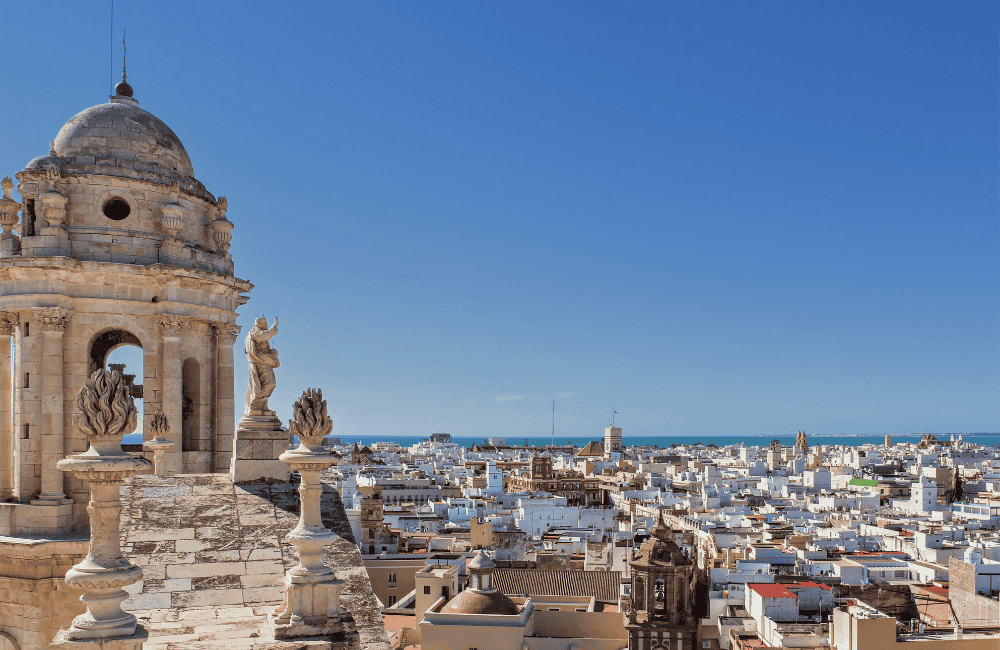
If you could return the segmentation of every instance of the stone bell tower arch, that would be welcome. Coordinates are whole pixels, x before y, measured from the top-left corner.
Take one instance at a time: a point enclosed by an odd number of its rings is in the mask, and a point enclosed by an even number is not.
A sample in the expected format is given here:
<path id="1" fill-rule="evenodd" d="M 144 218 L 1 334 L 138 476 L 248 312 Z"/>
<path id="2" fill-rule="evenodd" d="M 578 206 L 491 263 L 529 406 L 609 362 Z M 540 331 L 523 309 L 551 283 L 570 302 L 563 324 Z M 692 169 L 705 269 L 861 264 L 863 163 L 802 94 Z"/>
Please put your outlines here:
<path id="1" fill-rule="evenodd" d="M 107 363 L 109 353 L 124 344 L 141 347 L 144 369 L 131 388 L 145 399 L 145 423 L 160 409 L 168 416 L 174 446 L 164 462 L 168 473 L 228 472 L 235 424 L 233 348 L 238 332 L 236 309 L 247 302 L 251 284 L 236 277 L 229 249 L 233 224 L 226 217 L 228 202 L 211 194 L 195 176 L 188 154 L 172 129 L 134 100 L 132 88 L 123 80 L 107 102 L 82 111 L 62 127 L 46 154 L 31 161 L 17 174 L 19 201 L 12 197 L 13 183 L 5 178 L 0 206 L 0 381 L 0 500 L 9 496 L 27 508 L 10 515 L 9 534 L 59 532 L 86 523 L 86 486 L 55 468 L 61 458 L 87 450 L 86 439 L 72 424 L 75 398 L 87 376 Z M 8 381 L 4 368 L 13 369 L 14 382 Z"/>

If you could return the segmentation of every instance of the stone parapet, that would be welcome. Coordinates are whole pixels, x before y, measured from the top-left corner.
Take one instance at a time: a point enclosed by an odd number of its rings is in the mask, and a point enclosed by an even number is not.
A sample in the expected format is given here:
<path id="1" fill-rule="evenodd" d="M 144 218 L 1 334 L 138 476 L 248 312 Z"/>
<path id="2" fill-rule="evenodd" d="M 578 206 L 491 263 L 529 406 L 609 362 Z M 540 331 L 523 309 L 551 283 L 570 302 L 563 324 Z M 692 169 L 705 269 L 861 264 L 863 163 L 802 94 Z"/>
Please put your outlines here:
<path id="1" fill-rule="evenodd" d="M 0 536 L 0 596 L 1 628 L 8 632 L 21 648 L 45 648 L 53 638 L 57 630 L 75 616 L 84 612 L 86 607 L 78 600 L 83 591 L 68 586 L 63 578 L 67 570 L 86 555 L 90 540 L 84 536 L 53 538 L 23 538 Z"/>
<path id="2" fill-rule="evenodd" d="M 74 504 L 70 499 L 63 502 L 54 504 L 42 502 L 26 503 L 15 502 L 9 503 L 0 503 L 0 536 L 36 535 L 41 536 L 63 535 L 71 529 L 74 519 Z"/>

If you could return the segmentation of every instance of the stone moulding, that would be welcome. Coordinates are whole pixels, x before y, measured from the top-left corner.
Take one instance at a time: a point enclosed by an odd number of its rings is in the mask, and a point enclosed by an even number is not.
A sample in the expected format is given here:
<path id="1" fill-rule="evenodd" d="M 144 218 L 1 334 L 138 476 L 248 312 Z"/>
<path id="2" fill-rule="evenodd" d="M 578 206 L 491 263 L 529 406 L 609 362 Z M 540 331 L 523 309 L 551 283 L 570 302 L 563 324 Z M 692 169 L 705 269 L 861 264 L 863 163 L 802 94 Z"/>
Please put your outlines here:
<path id="1" fill-rule="evenodd" d="M 166 336 L 179 336 L 187 325 L 190 319 L 189 317 L 175 314 L 166 314 L 160 316 L 158 321 L 163 329 Z"/>
<path id="2" fill-rule="evenodd" d="M 20 323 L 20 318 L 18 312 L 7 311 L 9 312 L 0 312 L 0 335 L 9 336 L 13 335 L 14 332 Z"/>
<path id="3" fill-rule="evenodd" d="M 64 331 L 65 327 L 72 312 L 69 310 L 57 307 L 47 307 L 43 308 L 34 308 L 34 316 L 40 321 L 43 331 L 56 331 L 60 332 Z"/>

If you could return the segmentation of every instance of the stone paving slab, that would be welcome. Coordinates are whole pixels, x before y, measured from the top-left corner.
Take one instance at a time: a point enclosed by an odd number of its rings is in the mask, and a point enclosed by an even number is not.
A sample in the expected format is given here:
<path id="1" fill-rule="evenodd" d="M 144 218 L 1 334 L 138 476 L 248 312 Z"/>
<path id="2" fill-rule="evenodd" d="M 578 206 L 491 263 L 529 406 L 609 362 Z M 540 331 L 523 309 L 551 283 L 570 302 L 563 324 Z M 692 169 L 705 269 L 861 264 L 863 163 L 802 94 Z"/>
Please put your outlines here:
<path id="1" fill-rule="evenodd" d="M 267 631 L 267 615 L 281 602 L 283 576 L 297 561 L 295 549 L 283 539 L 299 520 L 298 483 L 266 485 L 234 485 L 228 474 L 200 474 L 165 477 L 142 475 L 127 480 L 122 490 L 124 504 L 121 531 L 123 550 L 133 563 L 143 567 L 144 579 L 128 589 L 131 596 L 122 606 L 135 614 L 151 633 L 145 650 L 201 649 L 300 650 L 326 650 L 331 644 L 322 640 L 275 641 Z M 354 618 L 362 649 L 389 650 L 388 640 L 362 559 L 353 539 L 340 497 L 331 485 L 325 485 L 322 500 L 323 523 L 341 537 L 327 548 L 326 563 L 344 583 L 341 602 Z"/>

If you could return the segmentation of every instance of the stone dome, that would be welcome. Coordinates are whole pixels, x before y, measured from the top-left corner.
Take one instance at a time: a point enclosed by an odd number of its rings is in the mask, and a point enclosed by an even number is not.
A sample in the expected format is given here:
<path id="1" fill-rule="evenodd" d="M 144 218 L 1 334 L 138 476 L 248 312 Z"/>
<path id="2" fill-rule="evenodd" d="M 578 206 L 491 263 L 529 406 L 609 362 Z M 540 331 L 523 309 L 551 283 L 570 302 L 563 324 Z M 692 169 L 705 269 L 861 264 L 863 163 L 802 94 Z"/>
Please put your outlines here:
<path id="1" fill-rule="evenodd" d="M 54 153 L 71 164 L 94 165 L 108 164 L 131 167 L 126 161 L 137 162 L 166 173 L 174 173 L 193 178 L 194 174 L 189 156 L 176 134 L 160 119 L 139 107 L 137 102 L 129 98 L 114 97 L 111 102 L 86 109 L 69 120 L 58 133 L 54 142 Z"/>
<path id="2" fill-rule="evenodd" d="M 474 558 L 468 562 L 467 567 L 468 570 L 481 570 L 483 571 L 495 569 L 495 564 L 483 550 L 480 550 Z"/>
<path id="3" fill-rule="evenodd" d="M 441 608 L 440 613 L 463 614 L 518 615 L 520 612 L 516 604 L 508 597 L 497 590 L 490 590 L 482 591 L 475 589 L 465 589 Z"/>

